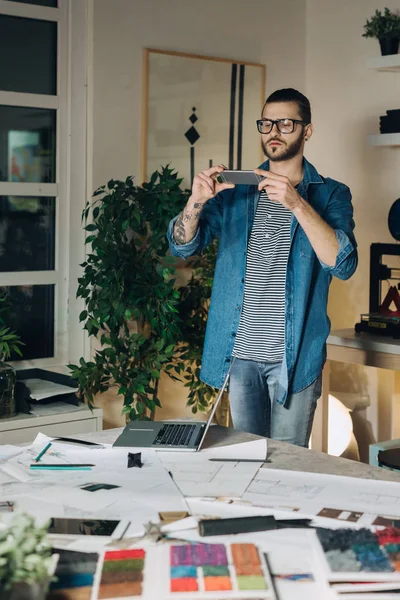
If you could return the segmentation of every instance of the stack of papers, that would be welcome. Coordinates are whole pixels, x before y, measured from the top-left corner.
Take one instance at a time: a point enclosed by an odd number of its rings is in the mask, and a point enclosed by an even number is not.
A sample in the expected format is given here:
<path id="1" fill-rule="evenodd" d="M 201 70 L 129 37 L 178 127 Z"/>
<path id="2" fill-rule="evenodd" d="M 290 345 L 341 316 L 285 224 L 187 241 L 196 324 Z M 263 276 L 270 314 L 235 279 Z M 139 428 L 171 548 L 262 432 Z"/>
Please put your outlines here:
<path id="1" fill-rule="evenodd" d="M 129 535 L 144 535 L 144 524 L 150 521 L 159 522 L 159 512 L 168 511 L 187 511 L 187 506 L 183 496 L 153 450 L 142 451 L 143 468 L 128 469 L 127 450 L 108 447 L 94 449 L 59 443 L 40 433 L 33 444 L 0 465 L 0 477 L 8 478 L 1 487 L 1 497 L 14 502 L 19 508 L 44 519 L 55 517 L 114 519 L 129 519 Z M 32 470 L 31 466 L 40 452 L 50 442 L 51 446 L 36 465 L 60 465 L 57 470 L 47 469 Z M 71 465 L 95 465 L 89 468 L 77 468 Z"/>
<path id="2" fill-rule="evenodd" d="M 72 387 L 49 381 L 42 379 L 33 378 L 24 380 L 25 385 L 29 388 L 30 392 L 30 397 L 34 400 L 39 401 L 44 400 L 51 397 L 57 396 L 61 396 L 67 394 L 74 393 L 80 390 L 78 387 Z"/>

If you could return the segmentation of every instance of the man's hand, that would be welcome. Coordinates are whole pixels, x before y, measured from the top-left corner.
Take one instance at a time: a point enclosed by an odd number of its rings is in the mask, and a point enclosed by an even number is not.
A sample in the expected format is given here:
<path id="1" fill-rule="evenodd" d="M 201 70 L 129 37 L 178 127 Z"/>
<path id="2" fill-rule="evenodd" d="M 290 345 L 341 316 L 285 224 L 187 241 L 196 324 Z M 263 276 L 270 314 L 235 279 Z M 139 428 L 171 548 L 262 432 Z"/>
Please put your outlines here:
<path id="1" fill-rule="evenodd" d="M 185 244 L 192 240 L 196 233 L 198 227 L 200 216 L 206 203 L 218 193 L 226 189 L 234 188 L 235 186 L 229 183 L 219 183 L 216 179 L 219 173 L 226 168 L 222 165 L 210 168 L 199 173 L 194 177 L 192 188 L 192 193 L 185 207 L 176 220 L 173 233 L 176 244 Z"/>
<path id="2" fill-rule="evenodd" d="M 268 171 L 257 169 L 254 171 L 259 175 L 265 177 L 258 186 L 259 190 L 265 189 L 270 199 L 280 203 L 292 212 L 307 236 L 318 258 L 325 264 L 334 267 L 336 262 L 339 246 L 334 229 L 323 220 L 312 207 L 309 203 L 300 196 L 288 178 Z"/>
<path id="3" fill-rule="evenodd" d="M 301 197 L 297 192 L 288 177 L 276 174 L 269 171 L 265 171 L 260 169 L 255 169 L 255 173 L 265 178 L 259 183 L 258 188 L 260 191 L 265 190 L 271 200 L 281 203 L 284 206 L 291 211 L 292 211 L 301 204 Z"/>
<path id="4" fill-rule="evenodd" d="M 194 178 L 192 186 L 192 193 L 189 201 L 192 205 L 199 203 L 203 205 L 221 191 L 235 187 L 234 184 L 224 183 L 219 183 L 217 180 L 217 175 L 227 168 L 222 165 L 217 165 L 219 166 L 212 167 L 197 174 Z"/>

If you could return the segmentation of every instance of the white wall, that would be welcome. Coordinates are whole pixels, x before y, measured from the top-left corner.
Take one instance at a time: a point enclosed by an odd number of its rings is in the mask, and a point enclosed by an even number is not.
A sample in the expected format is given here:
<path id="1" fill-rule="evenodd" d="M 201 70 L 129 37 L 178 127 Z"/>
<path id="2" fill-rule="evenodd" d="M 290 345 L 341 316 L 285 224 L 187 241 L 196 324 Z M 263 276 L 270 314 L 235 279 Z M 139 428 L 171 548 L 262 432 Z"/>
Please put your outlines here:
<path id="1" fill-rule="evenodd" d="M 400 4 L 395 0 L 307 0 L 306 37 L 306 90 L 312 103 L 315 134 L 308 147 L 308 156 L 318 167 L 321 173 L 345 182 L 352 189 L 355 211 L 356 235 L 359 246 L 359 268 L 349 282 L 334 281 L 331 288 L 329 311 L 333 328 L 353 327 L 361 312 L 368 312 L 369 288 L 369 247 L 372 242 L 394 242 L 387 229 L 387 217 L 390 206 L 400 195 L 400 148 L 367 147 L 367 133 L 379 133 L 379 117 L 388 109 L 400 108 L 400 73 L 380 72 L 366 68 L 367 57 L 380 55 L 378 41 L 362 38 L 364 24 L 377 8 L 383 10 L 385 6 L 397 10 Z M 376 395 L 380 391 L 379 376 L 386 381 L 392 377 L 392 372 L 359 368 L 332 363 L 333 390 L 370 394 L 372 404 L 369 414 L 377 434 L 376 413 Z M 394 257 L 388 264 L 399 264 Z"/>
<path id="2" fill-rule="evenodd" d="M 142 49 L 147 47 L 263 63 L 267 65 L 267 91 L 290 85 L 304 88 L 305 47 L 304 28 L 305 0 L 200 0 L 98 0 L 94 0 L 94 170 L 93 177 L 95 186 L 104 182 L 107 177 L 125 177 L 129 174 L 139 174 L 140 162 L 142 71 Z"/>
<path id="3" fill-rule="evenodd" d="M 139 176 L 140 162 L 142 78 L 142 50 L 146 47 L 185 52 L 262 63 L 267 66 L 267 94 L 279 87 L 293 86 L 304 90 L 305 76 L 305 0 L 160 0 L 93 0 L 93 175 L 92 190 L 112 178 L 123 178 L 131 174 Z M 180 416 L 185 396 L 185 390 L 162 383 L 162 400 L 169 416 Z M 121 422 L 119 401 L 104 400 L 105 426 L 116 426 Z M 167 413 L 160 411 L 156 414 L 161 419 Z"/>

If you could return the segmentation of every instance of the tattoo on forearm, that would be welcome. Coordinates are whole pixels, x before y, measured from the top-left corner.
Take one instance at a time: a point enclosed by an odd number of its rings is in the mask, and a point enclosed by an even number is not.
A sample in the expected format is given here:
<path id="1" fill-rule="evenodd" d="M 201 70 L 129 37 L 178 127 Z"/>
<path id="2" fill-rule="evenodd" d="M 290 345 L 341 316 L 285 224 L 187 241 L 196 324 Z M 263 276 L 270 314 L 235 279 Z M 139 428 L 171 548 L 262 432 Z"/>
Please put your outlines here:
<path id="1" fill-rule="evenodd" d="M 183 221 L 183 210 L 179 215 L 175 224 L 174 229 L 174 237 L 175 241 L 179 244 L 183 244 L 186 243 L 186 236 L 185 227 Z"/>
<path id="2" fill-rule="evenodd" d="M 196 232 L 201 212 L 203 208 L 203 204 L 199 203 L 195 203 L 192 210 L 188 210 L 187 205 L 179 215 L 175 224 L 173 233 L 176 244 L 185 244 L 193 238 Z"/>

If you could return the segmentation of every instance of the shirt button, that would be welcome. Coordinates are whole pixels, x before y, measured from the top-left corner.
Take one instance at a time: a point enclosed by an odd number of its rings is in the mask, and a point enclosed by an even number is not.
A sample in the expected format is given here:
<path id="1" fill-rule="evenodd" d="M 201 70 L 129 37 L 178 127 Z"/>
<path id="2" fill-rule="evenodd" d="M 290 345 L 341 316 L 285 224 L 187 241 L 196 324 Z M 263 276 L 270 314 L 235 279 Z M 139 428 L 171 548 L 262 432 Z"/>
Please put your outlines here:
<path id="1" fill-rule="evenodd" d="M 246 283 L 245 282 L 244 277 L 241 281 L 242 284 Z"/>
<path id="2" fill-rule="evenodd" d="M 227 358 L 226 361 L 228 363 L 232 360 L 229 358 Z"/>
<path id="3" fill-rule="evenodd" d="M 231 337 L 233 337 L 237 336 L 236 335 L 235 331 L 234 333 L 233 331 L 231 335 L 233 336 Z"/>
<path id="4" fill-rule="evenodd" d="M 266 234 L 265 237 L 267 239 L 269 239 L 270 235 L 268 234 Z"/>
<path id="5" fill-rule="evenodd" d="M 269 219 L 273 217 L 272 216 L 271 214 L 267 214 L 267 218 Z"/>

